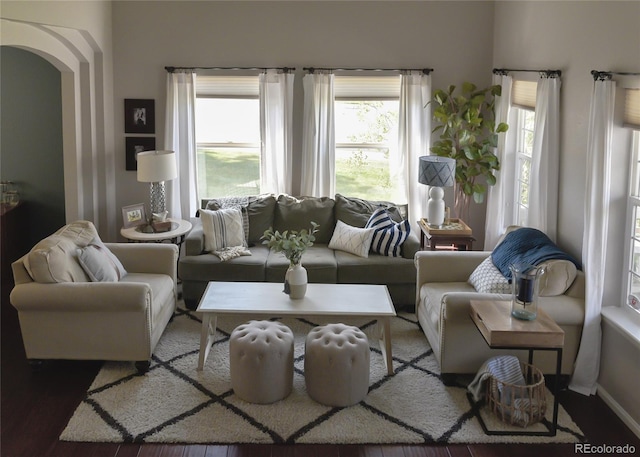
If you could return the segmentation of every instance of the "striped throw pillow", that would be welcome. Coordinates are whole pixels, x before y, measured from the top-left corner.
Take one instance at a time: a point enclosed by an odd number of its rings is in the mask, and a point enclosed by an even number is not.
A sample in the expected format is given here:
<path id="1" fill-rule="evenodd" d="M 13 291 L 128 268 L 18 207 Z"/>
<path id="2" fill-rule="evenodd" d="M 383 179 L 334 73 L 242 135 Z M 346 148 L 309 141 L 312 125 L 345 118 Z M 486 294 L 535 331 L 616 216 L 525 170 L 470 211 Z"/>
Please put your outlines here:
<path id="1" fill-rule="evenodd" d="M 229 208 L 212 211 L 204 209 L 200 211 L 204 236 L 204 250 L 207 252 L 214 252 L 225 248 L 239 246 L 246 246 L 242 222 L 241 209 Z"/>
<path id="2" fill-rule="evenodd" d="M 406 220 L 396 223 L 390 216 L 385 208 L 377 208 L 370 217 L 364 228 L 374 228 L 374 233 L 371 245 L 371 251 L 383 255 L 393 257 L 401 257 L 401 246 L 408 237 L 410 232 L 410 223 Z"/>

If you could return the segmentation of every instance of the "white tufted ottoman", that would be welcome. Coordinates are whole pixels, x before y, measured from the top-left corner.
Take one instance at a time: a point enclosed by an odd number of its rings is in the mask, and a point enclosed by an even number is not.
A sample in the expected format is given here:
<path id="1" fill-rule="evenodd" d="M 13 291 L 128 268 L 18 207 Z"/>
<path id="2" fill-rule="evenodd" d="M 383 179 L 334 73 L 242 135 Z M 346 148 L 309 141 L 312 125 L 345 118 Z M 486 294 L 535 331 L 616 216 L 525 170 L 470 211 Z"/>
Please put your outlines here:
<path id="1" fill-rule="evenodd" d="M 358 403 L 367 395 L 369 386 L 370 356 L 370 350 L 367 337 L 361 330 L 356 327 L 343 324 L 330 324 L 312 329 L 306 338 L 304 367 L 306 388 L 310 397 L 321 404 L 333 406 L 348 406 Z"/>
<path id="2" fill-rule="evenodd" d="M 268 321 L 251 321 L 239 326 L 232 332 L 229 343 L 231 384 L 236 395 L 243 400 L 254 403 L 271 403 L 286 398 L 292 390 L 293 372 L 294 338 L 292 331 L 283 323 Z"/>

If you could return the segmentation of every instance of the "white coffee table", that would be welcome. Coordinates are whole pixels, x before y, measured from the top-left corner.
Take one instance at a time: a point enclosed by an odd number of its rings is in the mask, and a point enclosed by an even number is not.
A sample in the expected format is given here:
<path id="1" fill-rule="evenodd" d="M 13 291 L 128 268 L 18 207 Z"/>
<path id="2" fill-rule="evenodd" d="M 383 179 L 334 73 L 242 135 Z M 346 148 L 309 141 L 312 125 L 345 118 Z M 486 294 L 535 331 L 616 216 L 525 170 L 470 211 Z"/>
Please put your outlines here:
<path id="1" fill-rule="evenodd" d="M 373 317 L 378 319 L 381 325 L 380 346 L 389 376 L 393 374 L 392 352 L 390 328 L 390 318 L 396 315 L 387 287 L 383 285 L 336 284 L 309 284 L 304 299 L 293 300 L 283 293 L 283 285 L 279 283 L 257 282 L 209 282 L 196 311 L 202 313 L 202 325 L 198 369 L 202 370 L 213 343 L 217 325 L 217 316 L 222 314 L 231 315 L 266 316 L 272 317 L 287 316 L 301 317 L 306 316 L 331 316 L 338 319 L 342 317 Z"/>

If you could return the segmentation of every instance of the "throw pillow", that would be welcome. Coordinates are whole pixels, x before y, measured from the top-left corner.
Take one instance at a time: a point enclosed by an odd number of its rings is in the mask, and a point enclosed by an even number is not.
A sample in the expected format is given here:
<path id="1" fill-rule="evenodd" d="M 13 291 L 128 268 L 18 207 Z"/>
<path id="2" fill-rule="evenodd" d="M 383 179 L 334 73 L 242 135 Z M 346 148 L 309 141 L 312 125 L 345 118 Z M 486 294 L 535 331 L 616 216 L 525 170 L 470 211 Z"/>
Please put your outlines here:
<path id="1" fill-rule="evenodd" d="M 202 222 L 204 237 L 204 251 L 211 252 L 234 246 L 246 246 L 243 228 L 241 210 L 234 208 L 227 208 L 214 211 L 206 210 L 201 210 L 200 215 Z"/>
<path id="2" fill-rule="evenodd" d="M 385 208 L 379 208 L 374 211 L 364 228 L 374 228 L 374 233 L 372 241 L 371 250 L 376 253 L 387 256 L 396 257 L 401 257 L 401 246 L 408 237 L 410 233 L 410 225 L 407 219 L 399 223 L 394 222 Z"/>
<path id="3" fill-rule="evenodd" d="M 90 244 L 83 248 L 77 249 L 78 257 L 78 261 L 85 272 L 93 282 L 118 282 L 122 277 L 121 271 L 126 272 L 119 261 L 107 247 L 98 239 L 98 242 Z"/>
<path id="4" fill-rule="evenodd" d="M 339 220 L 338 220 L 331 239 L 328 245 L 329 248 L 348 252 L 361 257 L 367 258 L 371 245 L 372 238 L 374 233 L 374 228 L 368 228 L 370 229 L 352 227 Z"/>
<path id="5" fill-rule="evenodd" d="M 468 283 L 474 287 L 477 292 L 482 293 L 490 293 L 507 294 L 511 293 L 511 285 L 508 280 L 495 266 L 492 261 L 491 256 L 489 256 L 473 271 L 468 280 Z"/>
<path id="6" fill-rule="evenodd" d="M 206 204 L 205 209 L 214 211 L 220 209 L 233 208 L 240 209 L 242 214 L 243 229 L 245 238 L 245 240 L 249 240 L 249 218 L 247 208 L 249 201 L 249 197 L 222 197 L 224 198 L 209 199 Z"/>

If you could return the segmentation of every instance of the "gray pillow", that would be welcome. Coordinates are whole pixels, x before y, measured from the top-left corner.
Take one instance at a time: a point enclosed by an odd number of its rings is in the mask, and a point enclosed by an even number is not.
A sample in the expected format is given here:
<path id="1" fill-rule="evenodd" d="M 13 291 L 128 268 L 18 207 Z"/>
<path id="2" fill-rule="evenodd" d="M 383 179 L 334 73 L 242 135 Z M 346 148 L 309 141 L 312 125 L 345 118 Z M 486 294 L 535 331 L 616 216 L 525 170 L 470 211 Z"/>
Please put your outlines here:
<path id="1" fill-rule="evenodd" d="M 335 203 L 334 200 L 328 197 L 303 197 L 297 198 L 286 195 L 280 195 L 278 198 L 274 215 L 273 228 L 281 232 L 285 230 L 293 230 L 310 229 L 312 220 L 319 225 L 316 237 L 316 243 L 328 244 L 331 239 L 335 225 L 335 221 L 333 212 Z"/>
<path id="2" fill-rule="evenodd" d="M 260 244 L 263 233 L 274 225 L 274 212 L 276 204 L 276 198 L 272 195 L 262 195 L 258 196 L 250 197 L 247 210 L 249 221 L 249 235 L 247 241 L 250 245 Z"/>
<path id="3" fill-rule="evenodd" d="M 364 227 L 375 210 L 380 207 L 386 208 L 391 218 L 396 222 L 401 222 L 403 218 L 399 209 L 394 203 L 386 201 L 373 201 L 352 197 L 346 197 L 340 194 L 336 194 L 335 199 L 335 218 L 351 226 L 360 228 Z"/>

